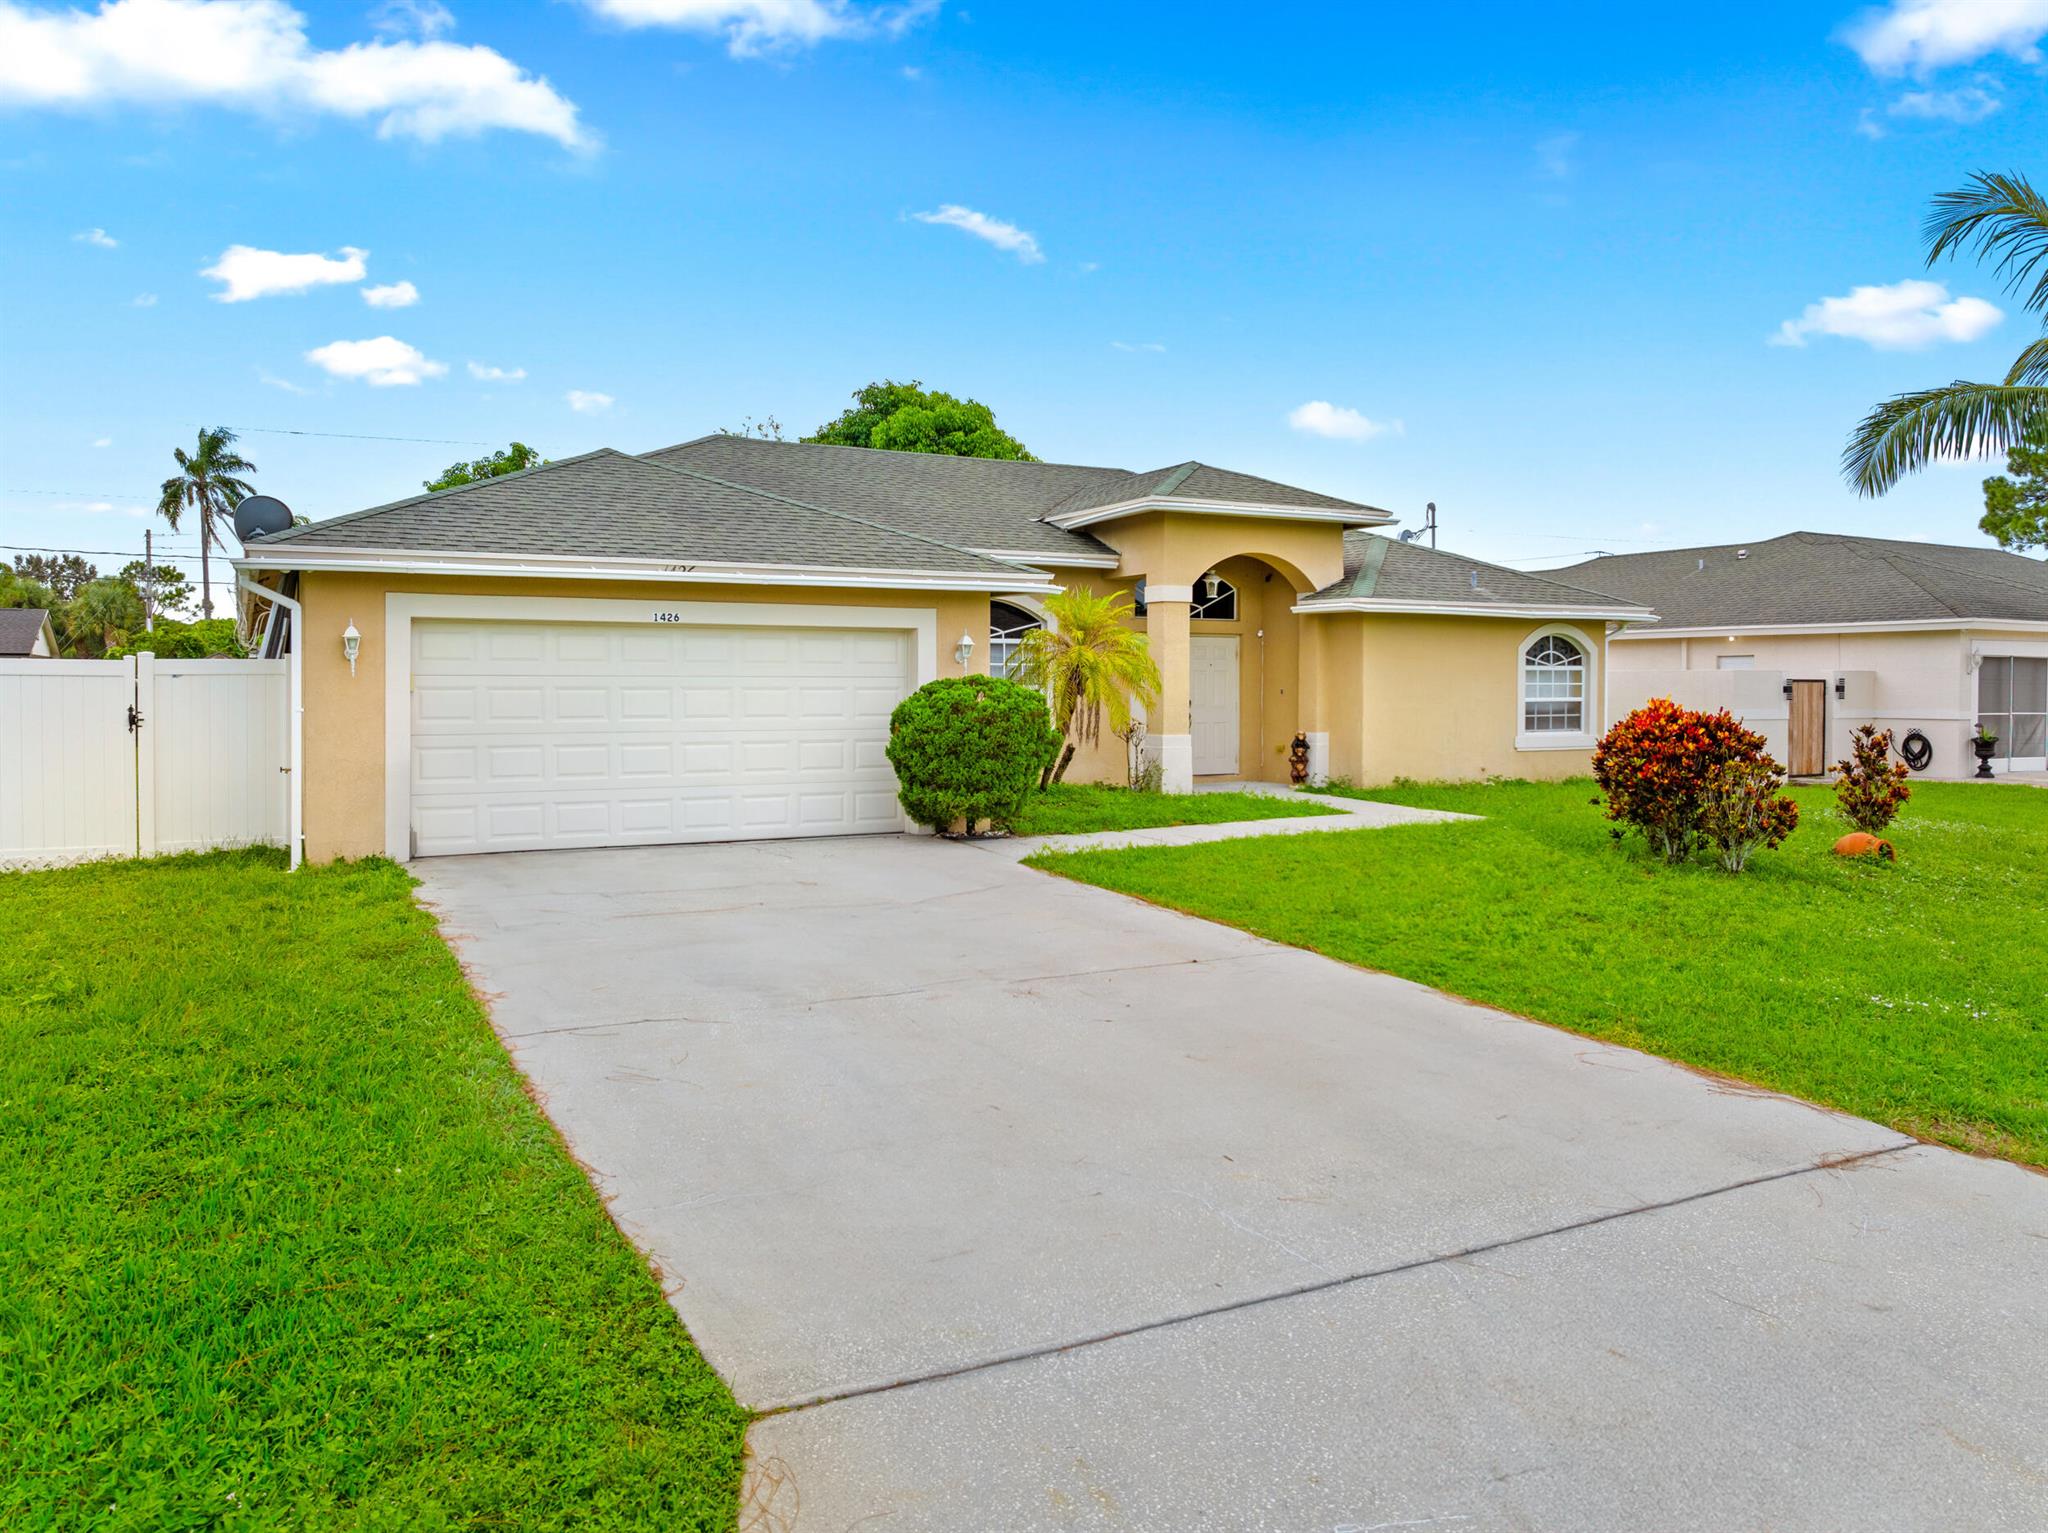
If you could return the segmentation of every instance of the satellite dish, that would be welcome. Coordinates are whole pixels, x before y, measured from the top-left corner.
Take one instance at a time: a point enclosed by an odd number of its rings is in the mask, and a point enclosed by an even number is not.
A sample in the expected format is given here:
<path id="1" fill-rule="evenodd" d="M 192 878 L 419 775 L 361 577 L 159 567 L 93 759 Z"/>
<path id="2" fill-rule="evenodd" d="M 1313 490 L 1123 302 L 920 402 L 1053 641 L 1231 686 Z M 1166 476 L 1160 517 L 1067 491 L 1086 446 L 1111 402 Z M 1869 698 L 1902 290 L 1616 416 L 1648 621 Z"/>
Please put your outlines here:
<path id="1" fill-rule="evenodd" d="M 234 512 L 234 524 L 237 537 L 245 544 L 257 538 L 288 529 L 294 525 L 293 512 L 281 501 L 269 495 L 254 495 L 246 498 L 239 503 Z"/>

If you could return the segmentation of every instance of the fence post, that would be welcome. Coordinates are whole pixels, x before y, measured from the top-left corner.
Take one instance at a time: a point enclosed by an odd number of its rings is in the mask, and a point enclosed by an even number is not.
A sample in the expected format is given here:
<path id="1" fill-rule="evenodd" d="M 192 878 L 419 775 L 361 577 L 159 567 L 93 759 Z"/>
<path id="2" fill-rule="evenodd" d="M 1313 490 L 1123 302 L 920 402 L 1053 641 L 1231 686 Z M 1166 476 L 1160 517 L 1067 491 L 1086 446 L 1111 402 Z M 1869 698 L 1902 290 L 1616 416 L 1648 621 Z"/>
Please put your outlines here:
<path id="1" fill-rule="evenodd" d="M 156 658 L 153 652 L 143 651 L 132 656 L 134 671 L 134 723 L 132 728 L 135 757 L 137 856 L 148 857 L 157 854 L 156 733 Z"/>

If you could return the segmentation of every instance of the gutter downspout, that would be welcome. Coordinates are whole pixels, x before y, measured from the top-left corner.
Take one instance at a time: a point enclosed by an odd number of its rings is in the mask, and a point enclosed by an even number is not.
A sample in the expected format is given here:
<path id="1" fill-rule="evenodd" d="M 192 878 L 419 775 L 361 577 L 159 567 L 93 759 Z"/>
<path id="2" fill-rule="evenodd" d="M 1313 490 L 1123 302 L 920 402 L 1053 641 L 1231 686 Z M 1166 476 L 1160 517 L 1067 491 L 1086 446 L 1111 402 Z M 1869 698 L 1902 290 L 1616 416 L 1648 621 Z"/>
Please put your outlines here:
<path id="1" fill-rule="evenodd" d="M 303 771 L 302 645 L 303 615 L 300 602 L 255 582 L 246 575 L 238 575 L 237 587 L 252 596 L 282 607 L 290 614 L 290 646 L 288 652 L 288 686 L 291 716 L 288 775 L 290 779 L 288 798 L 288 867 L 294 871 L 302 865 L 303 819 Z"/>

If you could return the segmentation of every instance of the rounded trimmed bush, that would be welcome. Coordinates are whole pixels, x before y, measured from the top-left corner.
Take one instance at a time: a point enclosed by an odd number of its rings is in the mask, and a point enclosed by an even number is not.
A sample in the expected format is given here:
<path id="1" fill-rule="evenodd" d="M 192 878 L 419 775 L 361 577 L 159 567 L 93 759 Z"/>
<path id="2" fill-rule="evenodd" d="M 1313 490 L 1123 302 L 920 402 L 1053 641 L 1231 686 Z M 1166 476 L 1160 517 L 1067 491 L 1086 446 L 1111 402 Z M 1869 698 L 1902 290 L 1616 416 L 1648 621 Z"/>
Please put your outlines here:
<path id="1" fill-rule="evenodd" d="M 892 714 L 887 756 L 899 779 L 899 802 L 913 821 L 943 832 L 958 827 L 971 832 L 983 821 L 998 829 L 1008 829 L 1060 743 L 1041 694 L 1006 678 L 972 675 L 932 681 L 902 701 Z"/>

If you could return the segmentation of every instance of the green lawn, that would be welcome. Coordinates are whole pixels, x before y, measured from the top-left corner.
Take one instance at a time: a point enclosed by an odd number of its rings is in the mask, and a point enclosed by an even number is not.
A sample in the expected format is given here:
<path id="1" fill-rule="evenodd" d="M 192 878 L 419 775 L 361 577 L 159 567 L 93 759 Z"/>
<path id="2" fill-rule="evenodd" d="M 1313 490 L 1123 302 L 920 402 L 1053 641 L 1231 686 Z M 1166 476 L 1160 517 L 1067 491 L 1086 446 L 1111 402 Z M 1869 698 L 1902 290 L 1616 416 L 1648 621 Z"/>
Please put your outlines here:
<path id="1" fill-rule="evenodd" d="M 1804 823 L 1789 841 L 1733 877 L 1704 862 L 1670 869 L 1648 858 L 1639 839 L 1613 844 L 1587 779 L 1558 785 L 1428 786 L 1359 793 L 1358 797 L 1483 814 L 1485 821 L 1195 845 L 1039 855 L 1034 864 L 1578 1031 L 1851 1111 L 1932 1140 L 2048 1166 L 2048 790 L 1923 783 L 1888 835 L 1898 848 L 1897 865 L 1833 858 L 1830 844 L 1845 831 L 1828 789 L 1796 790 Z"/>
<path id="2" fill-rule="evenodd" d="M 251 851 L 0 876 L 0 1528 L 25 1529 L 727 1529 L 734 1525 L 745 1419 L 530 1099 L 400 869 L 378 861 L 285 873 L 279 854 Z"/>
<path id="3" fill-rule="evenodd" d="M 1043 792 L 1032 791 L 1014 833 L 1018 835 L 1068 834 L 1330 814 L 1334 812 L 1309 800 L 1248 792 L 1225 792 L 1190 794 L 1140 793 L 1112 786 L 1059 784 Z"/>

